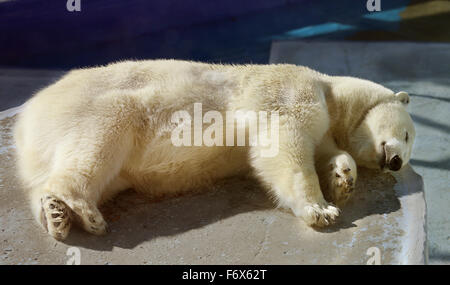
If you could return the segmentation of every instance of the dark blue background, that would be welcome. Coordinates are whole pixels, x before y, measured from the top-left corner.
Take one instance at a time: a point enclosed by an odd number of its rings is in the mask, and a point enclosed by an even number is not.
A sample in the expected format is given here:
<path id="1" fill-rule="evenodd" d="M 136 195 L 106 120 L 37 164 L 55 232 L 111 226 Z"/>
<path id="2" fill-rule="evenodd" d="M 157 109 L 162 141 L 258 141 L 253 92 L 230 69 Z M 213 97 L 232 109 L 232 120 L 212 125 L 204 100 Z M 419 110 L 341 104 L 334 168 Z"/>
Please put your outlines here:
<path id="1" fill-rule="evenodd" d="M 388 21 L 367 18 L 366 0 L 166 0 L 81 0 L 81 12 L 68 12 L 66 8 L 67 0 L 17 0 L 13 1 L 0 2 L 0 65 L 62 69 L 103 64 L 113 61 L 128 59 L 172 58 L 231 63 L 267 63 L 269 55 L 271 41 L 275 39 L 298 38 L 344 39 L 358 31 L 375 29 L 396 30 L 398 23 L 397 14 L 385 14 L 392 19 Z M 382 0 L 383 12 L 404 7 L 410 2 L 406 0 Z M 322 24 L 328 29 L 327 22 L 338 26 L 324 32 Z M 352 30 L 340 29 L 340 25 L 351 26 Z M 306 31 L 294 32 L 306 27 L 311 27 Z"/>

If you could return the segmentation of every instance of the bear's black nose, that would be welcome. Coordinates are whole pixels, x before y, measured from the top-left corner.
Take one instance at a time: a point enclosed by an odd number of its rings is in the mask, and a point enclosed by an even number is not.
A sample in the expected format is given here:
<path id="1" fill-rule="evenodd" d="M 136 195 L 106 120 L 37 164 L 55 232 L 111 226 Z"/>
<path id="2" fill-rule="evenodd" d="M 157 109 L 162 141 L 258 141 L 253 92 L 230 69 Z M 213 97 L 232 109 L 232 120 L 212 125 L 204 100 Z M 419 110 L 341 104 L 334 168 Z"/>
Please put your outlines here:
<path id="1" fill-rule="evenodd" d="M 394 171 L 398 171 L 402 166 L 402 159 L 397 155 L 396 155 L 390 159 L 389 164 L 388 166 L 390 170 Z"/>

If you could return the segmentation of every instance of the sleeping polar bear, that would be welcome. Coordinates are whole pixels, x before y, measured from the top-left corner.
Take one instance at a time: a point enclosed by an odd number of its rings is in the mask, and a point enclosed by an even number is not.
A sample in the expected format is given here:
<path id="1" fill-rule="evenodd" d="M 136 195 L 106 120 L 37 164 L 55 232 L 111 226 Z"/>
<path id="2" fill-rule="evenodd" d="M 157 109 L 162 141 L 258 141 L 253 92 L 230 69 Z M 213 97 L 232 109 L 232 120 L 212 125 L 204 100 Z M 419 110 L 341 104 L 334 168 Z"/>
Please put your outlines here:
<path id="1" fill-rule="evenodd" d="M 355 78 L 328 76 L 304 67 L 292 65 L 217 65 L 173 60 L 122 61 L 103 67 L 75 70 L 70 72 L 57 82 L 41 91 L 28 101 L 15 126 L 15 135 L 20 175 L 27 189 L 34 214 L 51 236 L 59 240 L 66 239 L 73 221 L 79 222 L 87 232 L 103 235 L 108 227 L 97 207 L 120 191 L 130 188 L 153 195 L 173 194 L 208 185 L 222 178 L 253 172 L 281 206 L 290 208 L 295 215 L 303 218 L 310 226 L 325 226 L 334 222 L 340 211 L 337 207 L 345 202 L 350 195 L 357 177 L 357 166 L 396 171 L 408 163 L 415 134 L 413 123 L 405 108 L 410 98 L 406 92 L 397 93 L 372 82 Z M 174 146 L 171 138 L 174 127 L 173 114 L 181 110 L 192 111 L 195 103 L 202 103 L 202 112 L 215 111 L 222 113 L 239 110 L 278 111 L 278 134 L 279 144 L 276 156 L 262 156 L 259 151 L 264 147 L 257 145 L 231 146 Z M 318 177 L 325 181 L 321 190 Z"/>

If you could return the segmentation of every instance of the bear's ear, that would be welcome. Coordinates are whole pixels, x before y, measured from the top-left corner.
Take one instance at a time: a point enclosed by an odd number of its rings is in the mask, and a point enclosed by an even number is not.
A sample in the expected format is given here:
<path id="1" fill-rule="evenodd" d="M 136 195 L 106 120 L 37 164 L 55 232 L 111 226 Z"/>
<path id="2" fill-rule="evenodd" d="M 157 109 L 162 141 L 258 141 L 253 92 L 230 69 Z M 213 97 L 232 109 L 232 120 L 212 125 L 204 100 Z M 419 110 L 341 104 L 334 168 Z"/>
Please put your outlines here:
<path id="1" fill-rule="evenodd" d="M 409 95 L 408 93 L 404 91 L 399 91 L 401 92 L 396 93 L 395 96 L 399 101 L 406 105 L 409 104 L 410 98 L 409 99 Z"/>

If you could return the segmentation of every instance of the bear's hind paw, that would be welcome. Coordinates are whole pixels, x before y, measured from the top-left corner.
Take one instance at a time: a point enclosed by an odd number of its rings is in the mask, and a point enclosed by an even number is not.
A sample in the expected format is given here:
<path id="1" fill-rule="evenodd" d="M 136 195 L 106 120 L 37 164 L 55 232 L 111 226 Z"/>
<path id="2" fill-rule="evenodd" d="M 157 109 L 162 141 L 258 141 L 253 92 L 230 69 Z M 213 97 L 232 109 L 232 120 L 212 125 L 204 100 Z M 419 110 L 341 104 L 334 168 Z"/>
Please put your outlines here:
<path id="1" fill-rule="evenodd" d="M 64 240 L 68 236 L 71 226 L 71 211 L 69 207 L 63 202 L 57 198 L 51 195 L 47 195 L 41 199 L 41 222 L 42 224 L 49 234 L 57 240 Z"/>

